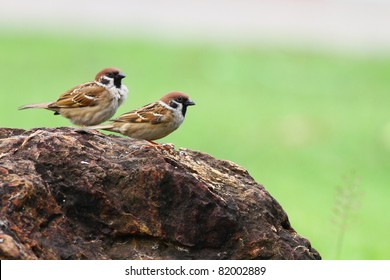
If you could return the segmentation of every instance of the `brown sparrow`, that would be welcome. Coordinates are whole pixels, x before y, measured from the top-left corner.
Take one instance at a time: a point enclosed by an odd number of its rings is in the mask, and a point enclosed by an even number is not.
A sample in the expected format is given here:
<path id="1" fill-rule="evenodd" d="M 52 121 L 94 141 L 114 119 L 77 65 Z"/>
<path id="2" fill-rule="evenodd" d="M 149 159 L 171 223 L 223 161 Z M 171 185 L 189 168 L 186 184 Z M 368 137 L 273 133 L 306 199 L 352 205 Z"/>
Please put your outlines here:
<path id="1" fill-rule="evenodd" d="M 112 120 L 110 124 L 87 127 L 89 129 L 101 129 L 120 133 L 131 138 L 141 139 L 150 141 L 162 138 L 176 130 L 182 123 L 186 114 L 187 106 L 196 105 L 186 94 L 179 92 L 172 92 L 165 95 L 158 101 L 144 106 L 140 108 L 124 114 L 113 120 Z"/>
<path id="2" fill-rule="evenodd" d="M 26 105 L 19 107 L 19 109 L 42 108 L 54 111 L 54 115 L 61 115 L 69 120 L 76 125 L 83 126 L 97 125 L 111 118 L 115 113 L 118 108 L 124 101 L 127 97 L 128 91 L 127 87 L 121 83 L 122 80 L 125 76 L 118 68 L 106 68 L 96 74 L 95 81 L 89 82 L 76 86 L 65 92 L 54 102 Z"/>

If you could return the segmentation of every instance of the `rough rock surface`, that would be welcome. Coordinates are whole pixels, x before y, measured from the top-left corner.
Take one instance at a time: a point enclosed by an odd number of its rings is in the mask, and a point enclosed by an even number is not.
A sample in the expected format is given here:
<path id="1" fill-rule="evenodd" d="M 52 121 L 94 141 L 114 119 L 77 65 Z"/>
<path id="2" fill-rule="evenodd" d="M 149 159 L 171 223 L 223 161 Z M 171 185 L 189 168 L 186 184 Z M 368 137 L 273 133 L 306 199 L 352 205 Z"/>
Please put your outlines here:
<path id="1" fill-rule="evenodd" d="M 206 154 L 185 149 L 170 152 L 150 147 L 146 142 L 115 136 L 108 136 L 98 133 L 84 133 L 72 128 L 42 129 L 25 130 L 16 129 L 0 129 L 0 193 L 1 201 L 0 224 L 0 259 L 320 259 L 318 252 L 310 246 L 309 241 L 297 234 L 291 227 L 286 213 L 261 185 L 257 184 L 244 169 L 231 162 L 218 160 Z"/>

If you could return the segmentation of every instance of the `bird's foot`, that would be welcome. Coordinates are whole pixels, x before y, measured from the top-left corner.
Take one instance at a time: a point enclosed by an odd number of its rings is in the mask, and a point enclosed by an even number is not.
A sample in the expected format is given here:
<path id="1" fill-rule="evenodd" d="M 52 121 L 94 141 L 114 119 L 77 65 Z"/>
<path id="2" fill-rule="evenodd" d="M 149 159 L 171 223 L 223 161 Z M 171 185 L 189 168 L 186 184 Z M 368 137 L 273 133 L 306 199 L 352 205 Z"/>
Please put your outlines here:
<path id="1" fill-rule="evenodd" d="M 173 155 L 175 152 L 175 147 L 173 144 L 169 143 L 160 144 L 156 142 L 150 140 L 146 140 L 149 142 L 149 145 L 145 145 L 141 148 L 155 148 L 155 149 L 164 153 L 169 153 L 167 154 Z"/>

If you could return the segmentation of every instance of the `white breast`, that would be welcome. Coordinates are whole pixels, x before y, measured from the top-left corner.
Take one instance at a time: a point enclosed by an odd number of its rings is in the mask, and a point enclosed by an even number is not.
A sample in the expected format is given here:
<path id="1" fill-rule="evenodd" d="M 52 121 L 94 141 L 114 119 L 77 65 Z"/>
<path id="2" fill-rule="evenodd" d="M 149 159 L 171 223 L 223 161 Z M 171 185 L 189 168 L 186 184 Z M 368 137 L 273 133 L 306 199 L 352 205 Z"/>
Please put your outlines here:
<path id="1" fill-rule="evenodd" d="M 116 88 L 115 86 L 108 89 L 109 92 L 113 95 L 116 100 L 118 100 L 118 106 L 119 106 L 126 100 L 128 93 L 128 88 L 124 85 L 122 85 L 121 88 Z"/>

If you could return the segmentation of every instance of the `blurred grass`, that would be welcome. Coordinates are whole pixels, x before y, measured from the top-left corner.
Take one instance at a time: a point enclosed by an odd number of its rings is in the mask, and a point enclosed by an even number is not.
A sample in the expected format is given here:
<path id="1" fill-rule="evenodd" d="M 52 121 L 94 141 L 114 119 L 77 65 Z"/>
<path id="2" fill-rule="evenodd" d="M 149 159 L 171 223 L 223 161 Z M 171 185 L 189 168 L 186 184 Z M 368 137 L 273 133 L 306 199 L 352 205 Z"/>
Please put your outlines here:
<path id="1" fill-rule="evenodd" d="M 352 170 L 359 176 L 363 197 L 355 219 L 346 232 L 341 254 L 341 259 L 390 259 L 390 244 L 387 240 L 390 229 L 389 211 L 390 183 L 390 58 L 368 58 L 314 53 L 277 48 L 240 47 L 231 45 L 212 46 L 200 43 L 195 45 L 125 39 L 97 39 L 66 36 L 14 34 L 2 31 L 0 38 L 0 78 L 2 85 L 0 93 L 0 126 L 23 128 L 69 126 L 70 122 L 47 111 L 41 110 L 16 111 L 17 106 L 29 103 L 53 101 L 64 91 L 77 84 L 92 80 L 96 72 L 107 66 L 120 67 L 127 75 L 124 81 L 131 91 L 128 100 L 118 111 L 117 115 L 156 100 L 167 91 L 176 90 L 188 93 L 197 105 L 190 108 L 185 121 L 181 128 L 161 141 L 205 152 L 219 158 L 233 161 L 241 165 L 279 201 L 288 214 L 293 227 L 300 234 L 308 238 L 325 259 L 335 259 L 336 252 L 337 228 L 331 221 L 336 186 L 343 184 L 342 177 Z"/>

